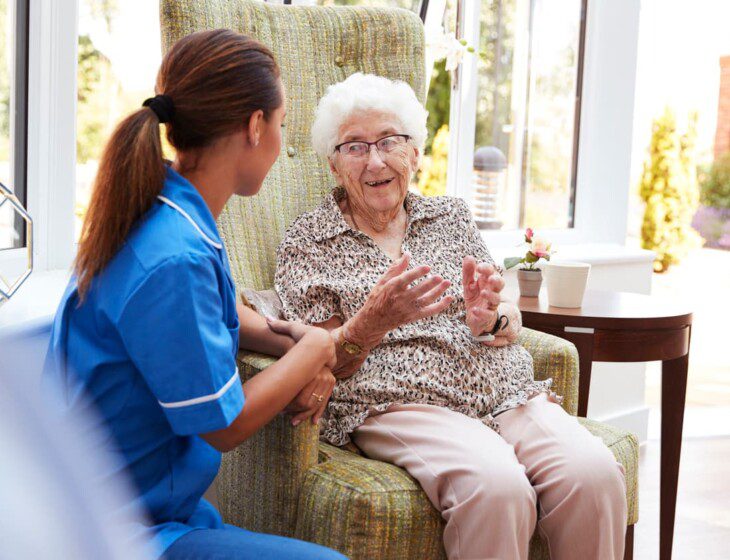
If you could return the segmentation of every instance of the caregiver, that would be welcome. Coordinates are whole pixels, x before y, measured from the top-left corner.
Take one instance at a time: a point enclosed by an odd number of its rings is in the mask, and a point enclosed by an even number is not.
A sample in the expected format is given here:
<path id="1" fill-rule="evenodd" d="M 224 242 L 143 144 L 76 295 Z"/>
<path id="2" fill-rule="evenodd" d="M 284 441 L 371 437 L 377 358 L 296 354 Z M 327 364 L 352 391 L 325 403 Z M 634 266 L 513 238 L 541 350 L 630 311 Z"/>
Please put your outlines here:
<path id="1" fill-rule="evenodd" d="M 178 42 L 164 58 L 156 80 L 156 95 L 118 125 L 103 152 L 83 230 L 73 275 L 56 314 L 44 376 L 58 390 L 65 409 L 81 408 L 91 402 L 104 419 L 112 436 L 107 444 L 119 455 L 138 491 L 138 500 L 149 515 L 149 523 L 135 528 L 136 535 L 166 558 L 342 559 L 342 555 L 313 544 L 248 531 L 222 523 L 220 514 L 202 496 L 219 471 L 221 452 L 233 449 L 295 400 L 312 402 L 298 416 L 319 420 L 333 385 L 334 345 L 326 330 L 292 324 L 281 334 L 272 333 L 263 318 L 237 303 L 228 261 L 215 221 L 232 195 L 255 196 L 280 151 L 285 104 L 279 69 L 269 49 L 256 41 L 226 29 L 192 34 Z M 235 365 L 238 346 L 283 357 L 276 363 L 242 385 Z M 164 122 L 168 141 L 176 149 L 176 159 L 170 165 L 163 160 L 159 127 Z"/>

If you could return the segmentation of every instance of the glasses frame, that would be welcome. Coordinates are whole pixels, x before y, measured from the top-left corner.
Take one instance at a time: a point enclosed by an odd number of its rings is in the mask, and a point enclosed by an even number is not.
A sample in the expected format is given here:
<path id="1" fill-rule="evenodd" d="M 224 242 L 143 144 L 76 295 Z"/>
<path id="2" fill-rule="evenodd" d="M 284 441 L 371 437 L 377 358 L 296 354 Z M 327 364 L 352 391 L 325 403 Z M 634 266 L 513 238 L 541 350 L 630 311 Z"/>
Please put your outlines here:
<path id="1" fill-rule="evenodd" d="M 383 140 L 394 137 L 400 137 L 404 138 L 406 143 L 412 138 L 410 135 L 404 134 L 391 134 L 377 140 L 373 142 L 369 142 L 361 140 L 355 140 L 344 142 L 339 144 L 334 147 L 334 152 L 337 152 L 344 156 L 353 157 L 340 151 L 340 148 L 345 145 L 355 143 L 364 144 L 368 144 L 368 149 L 366 153 L 361 157 L 367 157 L 370 155 L 371 147 L 374 146 L 380 155 L 381 151 L 377 148 L 377 144 Z"/>

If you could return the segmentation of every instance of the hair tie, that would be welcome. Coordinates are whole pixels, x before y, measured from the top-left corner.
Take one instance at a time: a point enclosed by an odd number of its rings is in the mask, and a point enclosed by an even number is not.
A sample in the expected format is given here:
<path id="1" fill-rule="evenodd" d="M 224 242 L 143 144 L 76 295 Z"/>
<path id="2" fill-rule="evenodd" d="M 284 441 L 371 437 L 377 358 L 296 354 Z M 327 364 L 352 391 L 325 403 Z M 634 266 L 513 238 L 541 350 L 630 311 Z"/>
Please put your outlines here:
<path id="1" fill-rule="evenodd" d="M 161 124 L 169 122 L 173 119 L 175 112 L 175 108 L 171 98 L 166 95 L 157 95 L 154 97 L 146 99 L 143 103 L 143 107 L 149 107 L 157 116 Z"/>

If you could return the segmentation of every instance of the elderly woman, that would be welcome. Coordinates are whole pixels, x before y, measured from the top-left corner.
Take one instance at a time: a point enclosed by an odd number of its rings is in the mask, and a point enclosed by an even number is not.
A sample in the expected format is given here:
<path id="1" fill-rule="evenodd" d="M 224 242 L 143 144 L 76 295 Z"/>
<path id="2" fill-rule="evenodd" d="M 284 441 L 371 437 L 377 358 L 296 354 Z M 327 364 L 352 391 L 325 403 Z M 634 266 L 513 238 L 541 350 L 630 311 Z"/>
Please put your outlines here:
<path id="1" fill-rule="evenodd" d="M 501 297 L 504 282 L 463 201 L 448 197 L 425 198 L 408 191 L 426 135 L 426 113 L 407 84 L 370 75 L 356 74 L 330 88 L 319 104 L 312 132 L 314 148 L 328 163 L 338 185 L 319 207 L 294 221 L 279 249 L 275 283 L 288 318 L 329 329 L 337 344 L 336 382 L 321 426 L 323 438 L 338 446 L 352 440 L 369 457 L 402 466 L 416 479 L 445 520 L 444 545 L 449 558 L 525 559 L 537 519 L 555 559 L 622 559 L 627 511 L 623 470 L 606 447 L 559 406 L 559 398 L 550 391 L 551 380 L 534 381 L 530 354 L 515 342 L 521 326 L 519 309 Z M 314 407 L 330 396 L 330 385 L 305 387 L 303 399 Z M 271 329 L 281 330 L 284 322 L 270 321 Z"/>

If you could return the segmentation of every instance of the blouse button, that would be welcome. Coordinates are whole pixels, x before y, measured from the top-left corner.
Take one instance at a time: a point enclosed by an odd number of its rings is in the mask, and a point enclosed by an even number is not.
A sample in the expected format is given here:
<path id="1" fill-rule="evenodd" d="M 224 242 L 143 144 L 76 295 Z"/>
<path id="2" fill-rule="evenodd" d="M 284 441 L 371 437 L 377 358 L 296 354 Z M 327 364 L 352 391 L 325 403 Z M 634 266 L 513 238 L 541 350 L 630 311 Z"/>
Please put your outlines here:
<path id="1" fill-rule="evenodd" d="M 290 146 L 287 149 L 287 155 L 290 157 L 294 157 L 297 153 L 296 147 Z"/>
<path id="2" fill-rule="evenodd" d="M 344 64 L 344 59 L 342 56 L 338 55 L 335 59 L 335 63 L 338 67 L 342 67 Z"/>

